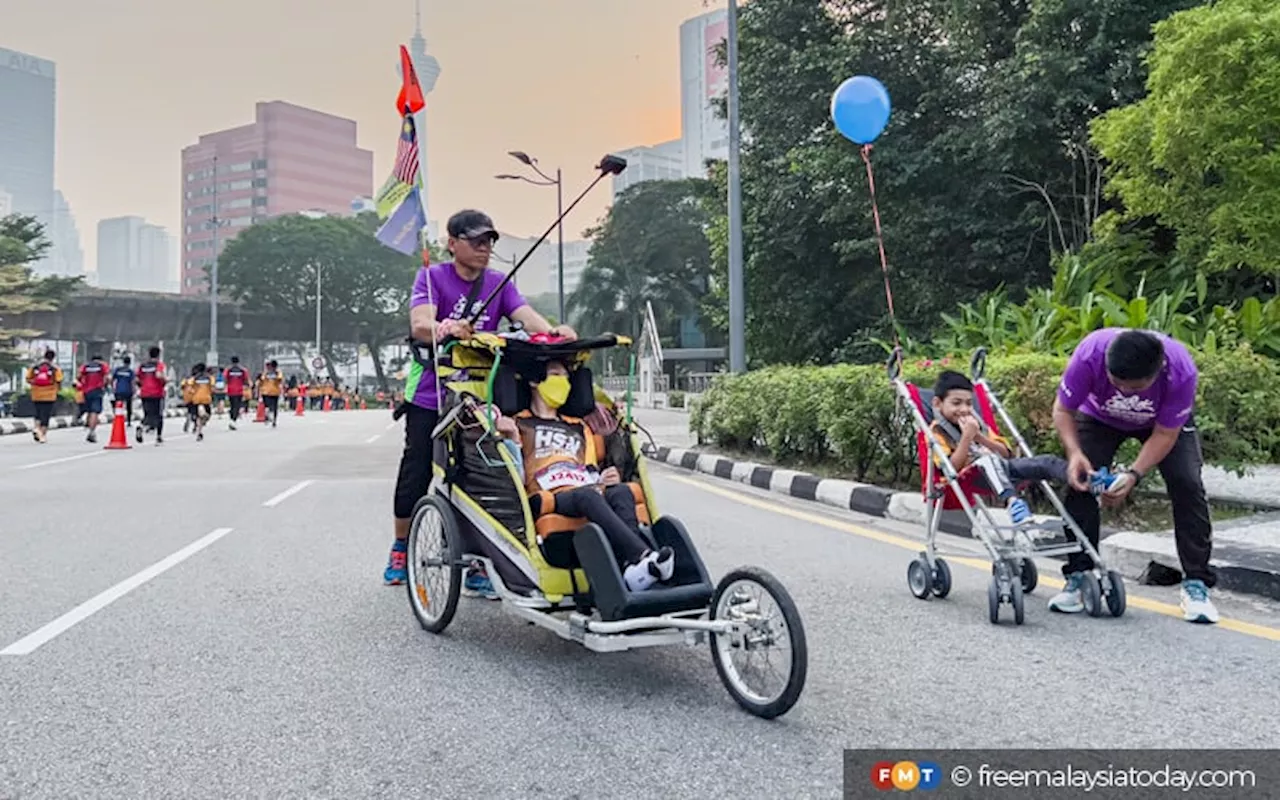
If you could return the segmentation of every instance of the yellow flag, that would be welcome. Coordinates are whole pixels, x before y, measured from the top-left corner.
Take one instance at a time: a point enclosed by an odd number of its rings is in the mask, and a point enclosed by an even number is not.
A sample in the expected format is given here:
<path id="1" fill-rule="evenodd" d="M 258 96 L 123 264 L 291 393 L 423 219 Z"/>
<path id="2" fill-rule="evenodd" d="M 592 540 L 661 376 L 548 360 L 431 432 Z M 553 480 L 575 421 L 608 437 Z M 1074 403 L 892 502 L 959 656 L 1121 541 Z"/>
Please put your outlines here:
<path id="1" fill-rule="evenodd" d="M 399 180 L 399 179 L 392 175 L 379 191 L 375 198 L 376 210 L 380 219 L 387 219 L 406 198 L 412 189 L 410 185 Z"/>

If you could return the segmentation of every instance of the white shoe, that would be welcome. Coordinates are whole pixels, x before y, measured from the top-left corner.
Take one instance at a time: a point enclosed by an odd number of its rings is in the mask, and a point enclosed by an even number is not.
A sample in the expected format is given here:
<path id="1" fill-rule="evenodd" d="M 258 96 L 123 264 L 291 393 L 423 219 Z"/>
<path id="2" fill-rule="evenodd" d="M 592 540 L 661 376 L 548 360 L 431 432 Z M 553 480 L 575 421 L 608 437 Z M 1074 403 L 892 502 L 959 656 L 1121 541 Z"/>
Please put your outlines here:
<path id="1" fill-rule="evenodd" d="M 1079 613 L 1085 610 L 1082 594 L 1082 574 L 1076 573 L 1067 577 L 1066 585 L 1062 591 L 1052 597 L 1048 603 L 1048 610 L 1063 613 Z"/>
<path id="2" fill-rule="evenodd" d="M 657 579 L 664 582 L 670 580 L 674 572 L 674 551 L 669 547 L 663 547 L 657 553 L 652 563 L 658 572 Z"/>
<path id="3" fill-rule="evenodd" d="M 649 569 L 649 560 L 647 556 L 638 562 L 627 566 L 624 570 L 624 582 L 629 590 L 633 592 L 640 592 L 648 590 L 654 583 L 656 579 Z"/>
<path id="4" fill-rule="evenodd" d="M 674 571 L 674 554 L 670 547 L 664 547 L 657 551 L 649 551 L 637 563 L 627 566 L 624 572 L 624 580 L 631 591 L 644 591 L 652 587 L 655 582 L 669 580 Z"/>
<path id="5" fill-rule="evenodd" d="M 1210 599 L 1208 589 L 1202 581 L 1193 579 L 1184 581 L 1182 585 L 1180 605 L 1186 621 L 1198 623 L 1213 624 L 1218 622 L 1220 618 L 1218 611 Z"/>

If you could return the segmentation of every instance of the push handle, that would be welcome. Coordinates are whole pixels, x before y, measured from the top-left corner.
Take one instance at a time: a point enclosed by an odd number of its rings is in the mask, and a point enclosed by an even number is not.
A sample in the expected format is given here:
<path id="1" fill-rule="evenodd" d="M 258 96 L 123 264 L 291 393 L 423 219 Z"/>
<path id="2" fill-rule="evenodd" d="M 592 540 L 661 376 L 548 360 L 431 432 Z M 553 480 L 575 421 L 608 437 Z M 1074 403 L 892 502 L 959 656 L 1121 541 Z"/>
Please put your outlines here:
<path id="1" fill-rule="evenodd" d="M 974 381 L 984 379 L 987 354 L 987 350 L 983 347 L 979 347 L 975 352 L 971 361 L 971 377 Z"/>

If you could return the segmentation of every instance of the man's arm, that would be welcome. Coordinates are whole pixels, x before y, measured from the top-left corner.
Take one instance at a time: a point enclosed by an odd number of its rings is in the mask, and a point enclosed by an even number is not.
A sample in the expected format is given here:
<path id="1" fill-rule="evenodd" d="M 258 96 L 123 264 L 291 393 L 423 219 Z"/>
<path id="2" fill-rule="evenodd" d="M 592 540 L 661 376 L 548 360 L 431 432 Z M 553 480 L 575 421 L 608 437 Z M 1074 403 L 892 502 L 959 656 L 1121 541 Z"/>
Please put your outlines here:
<path id="1" fill-rule="evenodd" d="M 576 333 L 569 325 L 561 325 L 553 327 L 545 318 L 530 305 L 524 304 L 511 313 L 511 319 L 521 324 L 525 330 L 531 333 L 553 333 L 569 339 L 577 339 Z"/>
<path id="2" fill-rule="evenodd" d="M 1181 428 L 1170 428 L 1157 425 L 1147 440 L 1142 446 L 1136 459 L 1130 468 L 1140 476 L 1144 476 L 1152 469 L 1161 464 L 1175 446 L 1179 437 Z"/>
<path id="3" fill-rule="evenodd" d="M 431 304 L 424 304 L 412 308 L 410 312 L 411 333 L 414 339 L 431 344 L 434 343 L 436 324 L 436 306 Z"/>

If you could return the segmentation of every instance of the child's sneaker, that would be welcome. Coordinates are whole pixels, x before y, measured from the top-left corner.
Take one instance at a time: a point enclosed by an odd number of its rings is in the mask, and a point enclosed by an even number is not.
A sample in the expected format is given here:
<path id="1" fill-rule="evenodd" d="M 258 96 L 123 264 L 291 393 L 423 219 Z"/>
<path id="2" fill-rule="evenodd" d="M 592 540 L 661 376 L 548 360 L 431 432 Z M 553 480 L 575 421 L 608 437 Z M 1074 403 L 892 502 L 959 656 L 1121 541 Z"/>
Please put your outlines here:
<path id="1" fill-rule="evenodd" d="M 1009 501 L 1007 508 L 1010 514 L 1011 519 L 1014 525 L 1020 526 L 1025 524 L 1030 521 L 1032 517 L 1031 511 L 1025 500 L 1016 497 Z"/>
<path id="2" fill-rule="evenodd" d="M 1106 466 L 1091 474 L 1089 483 L 1091 493 L 1096 496 L 1106 493 L 1120 476 L 1111 473 Z"/>
<path id="3" fill-rule="evenodd" d="M 624 581 L 630 591 L 639 592 L 648 590 L 657 582 L 669 579 L 674 572 L 674 554 L 671 548 L 665 546 L 659 550 L 646 553 L 638 562 L 628 565 L 624 570 Z"/>

